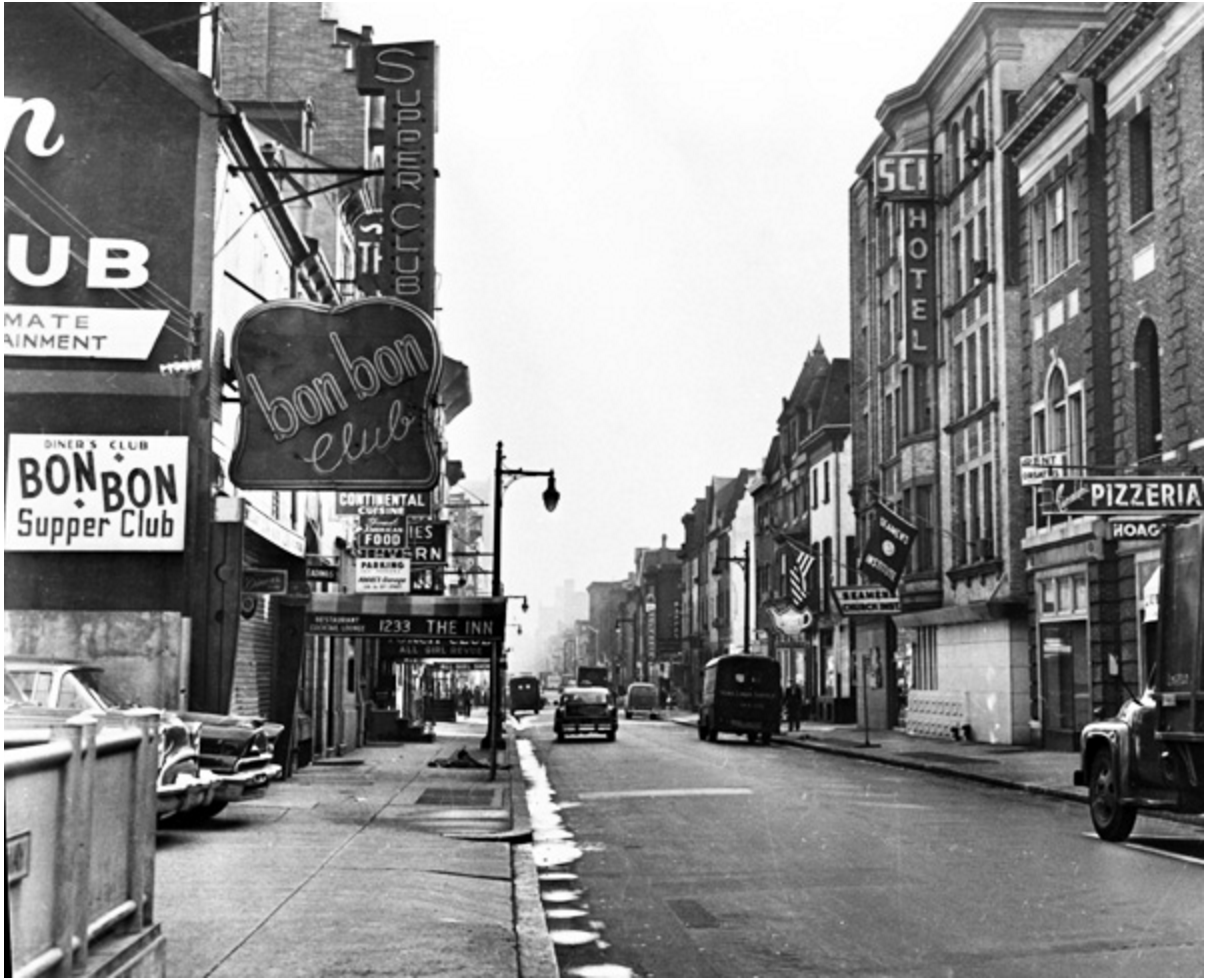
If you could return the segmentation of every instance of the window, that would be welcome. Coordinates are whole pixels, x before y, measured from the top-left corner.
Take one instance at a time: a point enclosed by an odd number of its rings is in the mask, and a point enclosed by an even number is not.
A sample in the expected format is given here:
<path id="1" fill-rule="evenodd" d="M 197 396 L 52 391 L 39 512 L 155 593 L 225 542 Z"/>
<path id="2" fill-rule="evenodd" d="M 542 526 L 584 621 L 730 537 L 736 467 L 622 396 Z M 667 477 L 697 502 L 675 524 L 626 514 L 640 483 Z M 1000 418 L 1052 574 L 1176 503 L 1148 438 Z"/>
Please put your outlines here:
<path id="1" fill-rule="evenodd" d="M 829 503 L 831 498 L 830 493 L 830 463 L 827 459 L 823 465 L 823 503 Z"/>
<path id="2" fill-rule="evenodd" d="M 987 464 L 983 467 L 982 488 L 983 493 L 982 510 L 982 527 L 981 531 L 982 549 L 982 560 L 988 560 L 994 556 L 994 519 L 995 511 L 994 507 L 993 490 L 994 485 L 992 464 Z"/>
<path id="3" fill-rule="evenodd" d="M 934 407 L 932 395 L 931 372 L 926 365 L 911 366 L 909 382 L 912 401 L 910 415 L 911 433 L 916 435 L 931 432 L 934 425 Z"/>
<path id="4" fill-rule="evenodd" d="M 988 402 L 991 397 L 991 357 L 989 337 L 989 323 L 981 325 L 980 334 L 980 357 L 982 402 Z"/>
<path id="5" fill-rule="evenodd" d="M 967 270 L 965 249 L 967 247 L 962 230 L 958 229 L 953 235 L 952 242 L 952 267 L 953 299 L 959 299 L 966 292 L 966 274 Z"/>
<path id="6" fill-rule="evenodd" d="M 954 565 L 962 565 L 966 563 L 967 544 L 965 502 L 965 474 L 957 472 L 954 483 L 953 520 L 953 532 L 952 541 Z"/>
<path id="7" fill-rule="evenodd" d="M 932 488 L 929 484 L 914 487 L 914 511 L 912 519 L 919 531 L 914 546 L 914 566 L 917 571 L 931 571 L 935 569 L 935 525 L 932 502 L 933 498 Z"/>
<path id="8" fill-rule="evenodd" d="M 918 628 L 917 639 L 912 658 L 912 689 L 923 690 L 935 690 L 938 686 L 938 664 L 936 634 L 938 628 L 932 625 Z"/>
<path id="9" fill-rule="evenodd" d="M 1065 380 L 1064 371 L 1058 368 L 1051 371 L 1048 388 L 1049 424 L 1049 444 L 1053 453 L 1065 452 L 1067 448 L 1067 406 L 1065 394 Z"/>
<path id="10" fill-rule="evenodd" d="M 981 513 L 980 474 L 976 468 L 968 472 L 967 477 L 969 518 L 968 529 L 968 543 L 972 549 L 972 553 L 966 559 L 975 561 L 980 559 L 982 531 Z"/>
<path id="11" fill-rule="evenodd" d="M 1033 288 L 1040 287 L 1074 264 L 1077 259 L 1077 236 L 1078 190 L 1076 178 L 1072 175 L 1052 184 L 1033 205 L 1031 211 L 1031 237 Z"/>
<path id="12" fill-rule="evenodd" d="M 885 394 L 882 425 L 884 442 L 883 449 L 883 459 L 887 459 L 897 453 L 896 410 L 894 392 L 890 391 Z"/>
<path id="13" fill-rule="evenodd" d="M 1051 267 L 1054 271 L 1062 270 L 1068 266 L 1068 248 L 1066 215 L 1066 196 L 1064 183 L 1058 183 L 1046 197 L 1046 225 L 1048 241 L 1048 250 Z"/>
<path id="14" fill-rule="evenodd" d="M 830 593 L 830 587 L 834 582 L 833 572 L 834 550 L 832 538 L 828 537 L 822 541 L 822 580 L 818 594 L 818 608 L 824 611 L 829 611 Z"/>
<path id="15" fill-rule="evenodd" d="M 1156 327 L 1152 320 L 1145 318 L 1140 323 L 1134 343 L 1133 362 L 1137 450 L 1138 460 L 1159 454 L 1162 450 L 1160 349 Z"/>
<path id="16" fill-rule="evenodd" d="M 953 188 L 960 184 L 963 174 L 964 146 L 960 122 L 955 120 L 950 126 L 950 178 Z"/>
<path id="17" fill-rule="evenodd" d="M 1134 117 L 1129 126 L 1130 170 L 1130 221 L 1135 222 L 1151 213 L 1154 207 L 1152 135 L 1150 111 L 1146 110 Z"/>
<path id="18" fill-rule="evenodd" d="M 986 208 L 982 208 L 977 212 L 976 221 L 977 258 L 981 263 L 985 271 L 989 272 L 989 247 L 988 224 L 988 213 Z"/>
<path id="19" fill-rule="evenodd" d="M 1080 467 L 1085 464 L 1084 407 L 1082 390 L 1069 392 L 1067 399 L 1068 421 L 1067 453 L 1070 465 Z"/>
<path id="20" fill-rule="evenodd" d="M 965 403 L 963 381 L 965 371 L 964 364 L 964 349 L 963 344 L 957 343 L 954 348 L 955 363 L 953 373 L 953 391 L 955 402 L 955 417 L 959 419 L 965 415 Z"/>
<path id="21" fill-rule="evenodd" d="M 970 334 L 966 341 L 966 354 L 965 361 L 967 372 L 967 389 L 968 407 L 970 411 L 975 410 L 981 403 L 978 392 L 978 348 L 976 334 Z"/>

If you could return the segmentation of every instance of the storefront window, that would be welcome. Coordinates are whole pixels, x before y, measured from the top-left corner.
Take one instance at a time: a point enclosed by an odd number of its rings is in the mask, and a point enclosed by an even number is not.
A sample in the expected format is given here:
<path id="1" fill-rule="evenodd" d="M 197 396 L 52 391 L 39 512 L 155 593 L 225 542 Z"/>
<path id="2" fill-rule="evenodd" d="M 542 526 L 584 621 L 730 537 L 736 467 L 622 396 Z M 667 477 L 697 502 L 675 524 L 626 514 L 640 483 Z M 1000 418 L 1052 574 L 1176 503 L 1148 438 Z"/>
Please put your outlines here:
<path id="1" fill-rule="evenodd" d="M 1041 610 L 1042 614 L 1053 614 L 1057 612 L 1056 599 L 1056 581 L 1052 579 L 1047 579 L 1040 582 Z"/>

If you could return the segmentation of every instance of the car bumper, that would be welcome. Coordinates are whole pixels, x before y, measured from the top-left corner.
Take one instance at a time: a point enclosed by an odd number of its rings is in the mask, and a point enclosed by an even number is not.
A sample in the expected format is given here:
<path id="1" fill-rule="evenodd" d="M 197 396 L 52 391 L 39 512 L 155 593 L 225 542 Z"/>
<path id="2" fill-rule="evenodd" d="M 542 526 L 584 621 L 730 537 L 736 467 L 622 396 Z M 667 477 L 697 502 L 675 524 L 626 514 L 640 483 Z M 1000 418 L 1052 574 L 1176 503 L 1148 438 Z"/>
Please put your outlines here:
<path id="1" fill-rule="evenodd" d="M 558 726 L 565 734 L 578 734 L 586 732 L 595 733 L 604 733 L 615 732 L 618 727 L 616 720 L 604 719 L 598 720 L 562 720 Z"/>
<path id="2" fill-rule="evenodd" d="M 270 782 L 281 778 L 282 770 L 280 765 L 273 763 L 256 769 L 235 773 L 215 773 L 218 784 L 215 801 L 234 802 L 257 798 L 264 795 Z"/>
<path id="3" fill-rule="evenodd" d="M 163 818 L 204 806 L 214 801 L 220 785 L 219 780 L 209 773 L 204 771 L 196 776 L 180 775 L 172 785 L 157 787 L 157 816 Z"/>

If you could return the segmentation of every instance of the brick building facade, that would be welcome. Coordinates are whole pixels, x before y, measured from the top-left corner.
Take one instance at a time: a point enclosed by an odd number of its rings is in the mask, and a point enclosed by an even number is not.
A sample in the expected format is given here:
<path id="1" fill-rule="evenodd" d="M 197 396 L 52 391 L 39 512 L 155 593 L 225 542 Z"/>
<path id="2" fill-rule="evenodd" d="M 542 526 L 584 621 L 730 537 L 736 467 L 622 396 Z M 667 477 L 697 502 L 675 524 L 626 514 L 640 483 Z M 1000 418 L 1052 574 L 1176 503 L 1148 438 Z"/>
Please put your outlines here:
<path id="1" fill-rule="evenodd" d="M 1203 7 L 1198 4 L 1114 4 L 1107 24 L 1071 45 L 1021 101 L 1019 120 L 1002 142 L 1018 170 L 1020 203 L 1016 216 L 1021 287 L 1022 386 L 1029 413 L 1024 450 L 1031 455 L 1049 454 L 1069 477 L 1171 477 L 1203 473 Z M 1067 748 L 1098 709 L 1113 711 L 1128 695 L 1146 687 L 1155 615 L 1151 599 L 1159 552 L 1158 541 L 1138 536 L 1108 516 L 1063 513 L 1043 487 L 1035 487 L 1023 546 L 1028 568 L 1032 713 L 1046 745 Z"/>

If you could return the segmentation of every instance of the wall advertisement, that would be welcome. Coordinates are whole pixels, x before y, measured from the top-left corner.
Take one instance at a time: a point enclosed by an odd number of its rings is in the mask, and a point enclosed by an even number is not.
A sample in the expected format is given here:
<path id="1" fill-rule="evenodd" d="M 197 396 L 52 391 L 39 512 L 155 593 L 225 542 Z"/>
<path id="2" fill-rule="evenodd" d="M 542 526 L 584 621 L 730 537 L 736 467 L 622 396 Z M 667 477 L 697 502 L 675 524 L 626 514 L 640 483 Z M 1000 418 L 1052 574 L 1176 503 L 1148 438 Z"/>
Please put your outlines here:
<path id="1" fill-rule="evenodd" d="M 152 551 L 179 552 L 184 550 L 188 441 L 184 436 L 150 436 L 13 434 L 9 438 L 5 518 L 5 546 L 7 551 Z"/>

